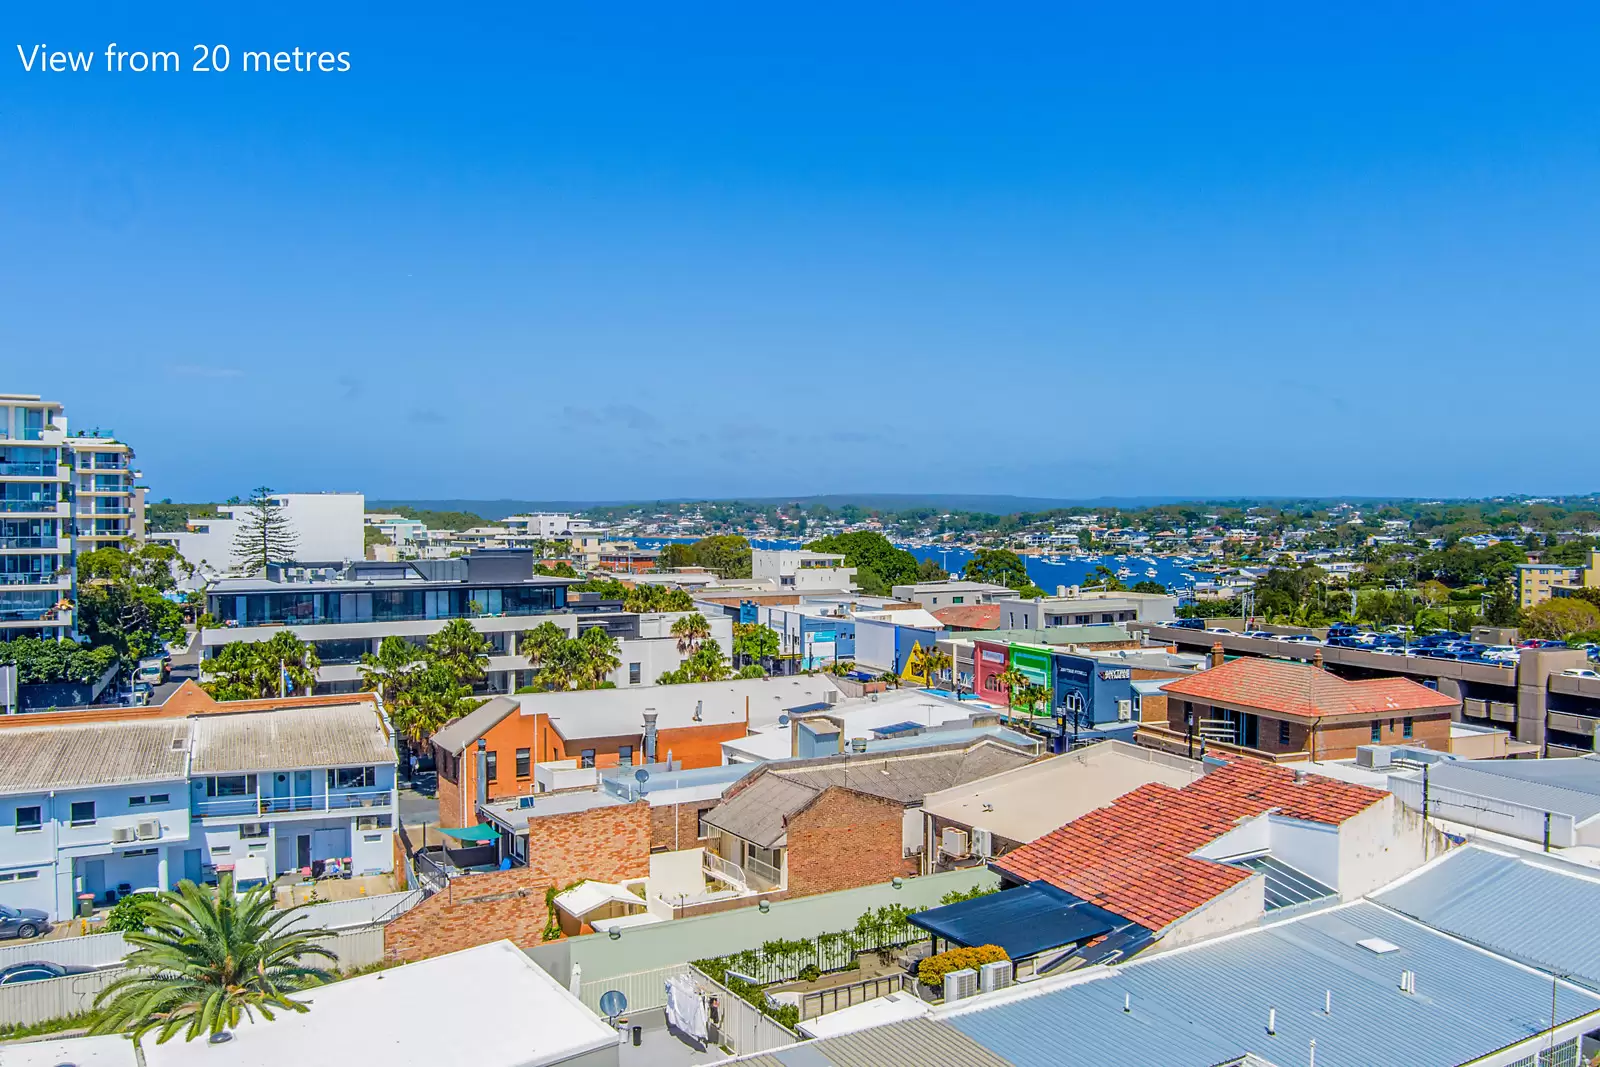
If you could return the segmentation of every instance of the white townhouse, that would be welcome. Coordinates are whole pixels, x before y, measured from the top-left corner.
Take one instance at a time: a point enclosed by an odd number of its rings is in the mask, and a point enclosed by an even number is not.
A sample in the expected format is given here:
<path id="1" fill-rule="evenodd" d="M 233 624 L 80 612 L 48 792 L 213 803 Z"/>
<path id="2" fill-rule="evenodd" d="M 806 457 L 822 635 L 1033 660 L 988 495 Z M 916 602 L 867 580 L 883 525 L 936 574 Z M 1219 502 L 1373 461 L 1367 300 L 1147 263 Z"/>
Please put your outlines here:
<path id="1" fill-rule="evenodd" d="M 252 702 L 250 710 L 228 711 L 226 703 L 188 717 L 160 716 L 157 709 L 138 709 L 120 721 L 74 722 L 72 712 L 39 717 L 43 722 L 0 727 L 0 905 L 43 909 L 54 922 L 74 915 L 84 897 L 99 907 L 131 892 L 174 887 L 180 880 L 215 881 L 218 869 L 258 855 L 276 876 L 338 860 L 360 875 L 392 872 L 394 821 L 397 810 L 395 754 L 392 730 L 375 698 L 363 694 L 343 703 Z"/>

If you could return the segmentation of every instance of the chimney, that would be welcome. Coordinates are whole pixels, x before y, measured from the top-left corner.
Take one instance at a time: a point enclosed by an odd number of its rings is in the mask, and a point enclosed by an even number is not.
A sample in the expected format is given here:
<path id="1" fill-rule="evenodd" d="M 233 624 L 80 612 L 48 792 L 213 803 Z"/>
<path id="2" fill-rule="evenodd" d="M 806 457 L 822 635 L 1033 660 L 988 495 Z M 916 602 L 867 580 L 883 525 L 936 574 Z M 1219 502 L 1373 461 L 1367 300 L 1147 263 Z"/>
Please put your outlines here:
<path id="1" fill-rule="evenodd" d="M 1225 655 L 1222 643 L 1218 640 L 1213 643 L 1210 652 L 1210 665 L 1212 668 L 1222 666 L 1225 661 Z"/>
<path id="2" fill-rule="evenodd" d="M 644 713 L 644 723 L 643 746 L 645 762 L 652 764 L 656 762 L 657 737 L 657 724 L 658 713 L 653 709 L 647 709 Z"/>
<path id="3" fill-rule="evenodd" d="M 1063 598 L 1067 596 L 1067 587 L 1064 585 L 1056 585 L 1056 596 Z"/>
<path id="4" fill-rule="evenodd" d="M 1314 667 L 1318 669 L 1322 669 L 1324 663 L 1323 654 L 1319 646 L 1314 652 L 1311 662 Z"/>
<path id="5" fill-rule="evenodd" d="M 476 743 L 476 801 L 478 805 L 485 806 L 487 802 L 487 738 L 479 737 Z M 473 825 L 478 822 L 474 811 L 472 821 Z"/>

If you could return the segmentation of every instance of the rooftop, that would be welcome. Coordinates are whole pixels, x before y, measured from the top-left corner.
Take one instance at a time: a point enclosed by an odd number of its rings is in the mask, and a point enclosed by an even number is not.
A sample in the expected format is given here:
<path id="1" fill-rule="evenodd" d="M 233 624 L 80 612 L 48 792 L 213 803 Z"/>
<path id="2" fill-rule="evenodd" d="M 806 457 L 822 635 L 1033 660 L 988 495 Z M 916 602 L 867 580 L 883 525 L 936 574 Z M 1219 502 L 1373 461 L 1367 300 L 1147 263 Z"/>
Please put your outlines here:
<path id="1" fill-rule="evenodd" d="M 137 721 L 27 725 L 0 730 L 0 794 L 36 793 L 59 789 L 181 779 L 185 776 L 191 720 L 170 717 Z"/>
<path id="2" fill-rule="evenodd" d="M 1415 711 L 1432 711 L 1453 708 L 1458 701 L 1409 679 L 1394 677 L 1348 681 L 1312 664 L 1243 656 L 1163 686 L 1167 693 L 1196 700 L 1305 718 L 1368 717 Z"/>
<path id="3" fill-rule="evenodd" d="M 959 630 L 976 630 L 991 631 L 998 628 L 1000 621 L 1000 608 L 996 603 L 983 605 L 961 605 L 935 609 L 931 613 L 943 626 Z"/>
<path id="4" fill-rule="evenodd" d="M 1204 764 L 1118 741 L 1106 741 L 926 796 L 922 809 L 927 813 L 965 826 L 978 826 L 1012 842 L 1027 843 L 1139 787 L 1154 782 L 1180 788 L 1204 773 Z"/>
<path id="5" fill-rule="evenodd" d="M 839 689 L 827 676 L 803 676 L 631 688 L 515 695 L 524 715 L 545 714 L 565 739 L 629 736 L 643 732 L 643 714 L 649 709 L 658 714 L 657 730 L 744 723 L 748 714 L 751 725 L 773 725 L 788 709 L 826 701 L 832 693 L 837 700 Z"/>
<path id="6" fill-rule="evenodd" d="M 1024 883 L 1041 879 L 1158 932 L 1252 876 L 1251 871 L 1192 857 L 1191 853 L 1235 829 L 1239 820 L 1271 812 L 1286 818 L 1337 826 L 1387 797 L 1388 793 L 1319 776 L 1298 777 L 1292 770 L 1246 760 L 1233 761 L 1179 789 L 1154 782 L 1130 791 L 1108 807 L 1098 808 L 994 861 L 992 867 Z"/>
<path id="7" fill-rule="evenodd" d="M 1579 824 L 1600 815 L 1600 756 L 1591 755 L 1577 758 L 1457 760 L 1430 766 L 1429 773 L 1432 784 L 1478 796 L 1570 816 Z"/>
<path id="8" fill-rule="evenodd" d="M 1077 626 L 1065 626 L 1038 628 L 997 629 L 988 633 L 972 635 L 972 639 L 1002 644 L 1013 643 L 1046 646 L 1092 645 L 1102 643 L 1129 642 L 1135 640 L 1124 627 L 1114 624 L 1105 623 Z"/>
<path id="9" fill-rule="evenodd" d="M 201 716 L 192 720 L 194 733 L 192 772 L 198 774 L 386 764 L 395 761 L 394 740 L 375 703 L 368 700 L 320 706 L 297 706 Z"/>

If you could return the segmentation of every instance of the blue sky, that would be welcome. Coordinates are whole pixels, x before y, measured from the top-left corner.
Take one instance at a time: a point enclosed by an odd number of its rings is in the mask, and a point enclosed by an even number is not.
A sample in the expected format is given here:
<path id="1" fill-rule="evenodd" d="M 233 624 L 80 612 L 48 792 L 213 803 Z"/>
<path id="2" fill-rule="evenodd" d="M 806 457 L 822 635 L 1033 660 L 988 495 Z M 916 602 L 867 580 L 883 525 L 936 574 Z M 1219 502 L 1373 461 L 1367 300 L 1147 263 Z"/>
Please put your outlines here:
<path id="1" fill-rule="evenodd" d="M 1022 4 L 590 5 L 232 4 L 8 4 L 0 72 L 0 387 L 63 399 L 76 426 L 109 426 L 134 444 L 155 498 L 219 499 L 264 482 L 283 489 L 361 489 L 371 496 L 558 499 L 886 491 L 1014 493 L 1037 496 L 1373 493 L 1426 496 L 1592 490 L 1600 222 L 1600 85 L 1594 77 L 1595 5 Z M 111 40 L 124 50 L 230 46 L 229 73 L 24 73 L 14 45 L 102 52 Z M 241 72 L 242 51 L 301 47 L 350 52 L 349 73 Z"/>

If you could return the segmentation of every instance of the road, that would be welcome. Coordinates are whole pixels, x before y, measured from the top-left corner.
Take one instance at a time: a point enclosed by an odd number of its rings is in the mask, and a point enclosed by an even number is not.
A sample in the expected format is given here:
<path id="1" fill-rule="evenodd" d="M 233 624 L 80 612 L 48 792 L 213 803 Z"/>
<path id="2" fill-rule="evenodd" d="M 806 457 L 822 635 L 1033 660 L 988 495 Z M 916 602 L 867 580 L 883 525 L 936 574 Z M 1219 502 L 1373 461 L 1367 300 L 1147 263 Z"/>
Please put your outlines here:
<path id="1" fill-rule="evenodd" d="M 152 704 L 160 704 L 165 702 L 186 679 L 198 682 L 199 643 L 193 631 L 189 631 L 190 641 L 189 649 L 179 652 L 173 652 L 169 680 L 153 689 Z"/>

